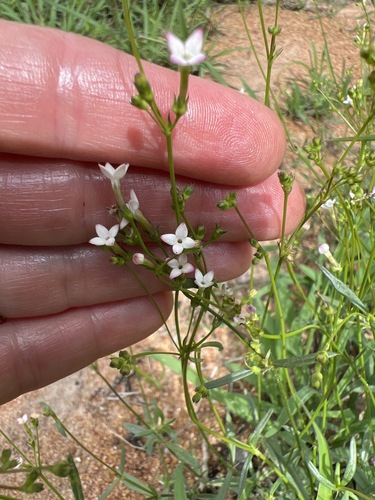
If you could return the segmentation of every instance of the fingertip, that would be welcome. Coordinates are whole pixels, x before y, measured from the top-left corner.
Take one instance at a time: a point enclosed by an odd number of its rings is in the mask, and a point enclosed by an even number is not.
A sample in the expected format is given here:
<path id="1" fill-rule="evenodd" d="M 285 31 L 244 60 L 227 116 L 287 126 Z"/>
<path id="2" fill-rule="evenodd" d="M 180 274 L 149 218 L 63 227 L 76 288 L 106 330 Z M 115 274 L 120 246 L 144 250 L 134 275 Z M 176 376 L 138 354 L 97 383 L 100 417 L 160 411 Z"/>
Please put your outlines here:
<path id="1" fill-rule="evenodd" d="M 196 165 L 193 175 L 201 180 L 213 180 L 219 183 L 231 185 L 246 185 L 259 183 L 277 170 L 281 163 L 285 153 L 286 146 L 285 133 L 282 125 L 276 114 L 269 108 L 252 98 L 234 90 L 215 83 L 192 77 L 189 92 L 189 111 L 179 125 L 180 129 L 176 133 L 175 143 L 176 149 L 176 163 L 179 173 L 186 176 L 192 175 L 192 165 Z"/>

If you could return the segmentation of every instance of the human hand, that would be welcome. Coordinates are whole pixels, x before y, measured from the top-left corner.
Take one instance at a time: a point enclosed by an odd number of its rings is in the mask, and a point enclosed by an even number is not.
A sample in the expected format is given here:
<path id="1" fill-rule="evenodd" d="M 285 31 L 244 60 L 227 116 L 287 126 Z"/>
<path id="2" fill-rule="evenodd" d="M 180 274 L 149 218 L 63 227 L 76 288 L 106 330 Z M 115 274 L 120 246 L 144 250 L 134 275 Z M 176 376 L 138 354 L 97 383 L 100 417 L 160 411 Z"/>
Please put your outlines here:
<path id="1" fill-rule="evenodd" d="M 175 220 L 171 207 L 164 141 L 160 131 L 147 115 L 130 105 L 130 99 L 136 92 L 132 82 L 137 69 L 133 58 L 96 41 L 53 30 L 0 21 L 0 217 L 0 314 L 5 320 L 0 326 L 0 404 L 25 392 L 44 386 L 85 366 L 100 357 L 139 341 L 156 330 L 171 311 L 172 297 L 158 280 L 140 266 L 135 269 L 141 280 L 145 281 L 160 311 L 156 309 L 131 274 L 110 264 L 108 255 L 87 243 L 95 234 L 95 224 L 114 225 L 104 208 L 114 203 L 110 183 L 100 174 L 97 162 L 130 163 L 131 167 L 121 185 L 126 199 L 131 188 L 137 193 L 142 211 L 163 233 L 175 231 Z M 215 205 L 230 191 L 236 191 L 239 205 L 257 239 L 278 238 L 281 230 L 283 195 L 276 172 L 284 154 L 285 142 L 282 128 L 274 114 L 259 103 L 239 93 L 210 82 L 191 77 L 189 89 L 189 109 L 176 128 L 174 142 L 175 165 L 180 186 L 194 183 L 194 194 L 188 203 L 186 212 L 192 224 L 203 224 L 209 233 L 218 222 L 227 232 L 220 242 L 207 248 L 206 258 L 218 281 L 225 281 L 243 273 L 249 266 L 251 256 L 246 232 L 234 211 L 220 212 Z M 160 108 L 167 113 L 178 88 L 178 74 L 146 63 L 145 69 Z M 291 232 L 304 212 L 304 195 L 296 184 L 289 198 L 286 229 Z"/>

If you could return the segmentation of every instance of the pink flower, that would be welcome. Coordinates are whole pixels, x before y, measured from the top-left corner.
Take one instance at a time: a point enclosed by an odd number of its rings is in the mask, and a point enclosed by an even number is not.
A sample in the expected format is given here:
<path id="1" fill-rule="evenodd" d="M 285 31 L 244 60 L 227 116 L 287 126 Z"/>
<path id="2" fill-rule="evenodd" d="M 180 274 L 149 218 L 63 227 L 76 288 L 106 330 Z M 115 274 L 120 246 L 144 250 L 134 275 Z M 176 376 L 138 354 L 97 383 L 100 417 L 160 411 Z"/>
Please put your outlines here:
<path id="1" fill-rule="evenodd" d="M 190 33 L 191 34 L 184 42 L 173 34 L 168 32 L 166 35 L 167 43 L 170 53 L 170 62 L 179 66 L 190 66 L 197 65 L 204 61 L 206 57 L 202 51 L 203 45 L 203 30 L 199 28 Z"/>

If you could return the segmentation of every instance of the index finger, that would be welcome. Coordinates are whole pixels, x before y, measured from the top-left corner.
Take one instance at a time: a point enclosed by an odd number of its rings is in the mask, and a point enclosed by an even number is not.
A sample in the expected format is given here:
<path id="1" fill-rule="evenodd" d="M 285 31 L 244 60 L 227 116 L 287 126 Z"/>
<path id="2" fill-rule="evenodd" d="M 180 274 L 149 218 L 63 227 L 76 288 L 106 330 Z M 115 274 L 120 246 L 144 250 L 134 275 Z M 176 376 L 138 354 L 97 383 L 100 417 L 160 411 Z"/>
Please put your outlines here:
<path id="1" fill-rule="evenodd" d="M 167 158 L 164 138 L 161 132 L 146 113 L 132 106 L 129 101 L 136 91 L 132 82 L 138 69 L 132 57 L 102 43 L 70 33 L 0 20 L 0 148 L 4 152 L 28 155 L 91 161 L 125 162 L 146 167 L 167 170 Z M 272 111 L 256 101 L 233 90 L 192 76 L 189 87 L 189 105 L 187 114 L 182 118 L 175 131 L 174 140 L 175 169 L 178 174 L 198 179 L 238 185 L 258 183 L 275 171 L 281 162 L 285 148 L 285 139 L 281 124 Z M 166 116 L 175 95 L 178 91 L 179 77 L 177 72 L 145 63 L 145 69 L 160 108 Z"/>

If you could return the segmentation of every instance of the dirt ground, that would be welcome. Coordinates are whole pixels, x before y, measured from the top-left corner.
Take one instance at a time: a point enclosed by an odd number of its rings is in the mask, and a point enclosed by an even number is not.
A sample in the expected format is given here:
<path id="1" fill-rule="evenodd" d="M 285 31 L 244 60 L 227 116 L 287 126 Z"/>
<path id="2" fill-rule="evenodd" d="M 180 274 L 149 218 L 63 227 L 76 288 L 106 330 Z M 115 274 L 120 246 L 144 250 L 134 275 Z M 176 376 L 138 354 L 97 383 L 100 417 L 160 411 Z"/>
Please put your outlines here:
<path id="1" fill-rule="evenodd" d="M 176 464 L 166 451 L 164 465 L 157 455 L 148 455 L 127 439 L 128 434 L 122 423 L 135 421 L 118 400 L 112 398 L 109 390 L 92 369 L 87 368 L 46 388 L 24 395 L 0 408 L 0 428 L 7 432 L 22 449 L 26 451 L 26 436 L 16 419 L 24 414 L 41 414 L 39 402 L 43 401 L 50 405 L 70 430 L 90 449 L 113 467 L 119 465 L 121 444 L 126 446 L 126 472 L 158 487 L 164 468 L 173 468 Z M 282 10 L 278 23 L 283 30 L 277 40 L 282 52 L 275 62 L 273 75 L 276 82 L 285 82 L 298 68 L 296 61 L 309 62 L 309 52 L 313 42 L 320 54 L 323 42 L 318 18 L 313 12 Z M 212 21 L 217 28 L 218 49 L 234 49 L 224 60 L 227 66 L 226 77 L 237 89 L 243 86 L 241 79 L 245 80 L 255 92 L 262 94 L 263 80 L 255 62 L 254 55 L 250 50 L 241 18 L 235 7 L 227 6 L 215 14 Z M 112 473 L 101 466 L 71 440 L 63 437 L 58 434 L 51 419 L 41 418 L 40 429 L 43 463 L 50 463 L 62 459 L 69 451 L 74 457 L 82 479 L 86 499 L 96 499 L 114 480 Z M 142 369 L 151 375 L 160 384 L 160 390 L 149 384 L 145 388 L 150 397 L 154 390 L 157 402 L 167 418 L 175 418 L 174 427 L 185 447 L 193 446 L 200 450 L 202 445 L 195 429 L 186 416 L 180 379 L 167 369 L 163 370 L 159 363 L 151 360 L 142 364 Z M 338 9 L 333 17 L 328 15 L 322 19 L 330 49 L 333 64 L 341 71 L 344 60 L 347 67 L 359 68 L 359 52 L 353 42 L 360 11 L 353 1 L 348 6 Z M 234 359 L 242 354 L 233 348 L 229 332 L 222 328 L 217 334 L 221 341 L 228 346 L 223 355 L 213 351 L 204 364 L 205 376 L 216 376 L 222 371 L 224 362 L 230 358 Z M 134 346 L 134 352 L 149 350 L 167 350 L 173 348 L 165 329 L 161 329 L 148 339 Z M 256 6 L 246 9 L 246 18 L 259 54 L 263 53 Z M 116 386 L 118 391 L 127 391 L 126 399 L 141 409 L 140 386 L 131 379 L 129 387 L 122 381 Z M 309 129 L 299 123 L 290 125 L 294 140 L 301 145 L 309 134 Z M 138 499 L 143 497 L 119 485 L 108 498 L 115 499 Z M 116 383 L 117 372 L 109 367 L 108 359 L 103 359 L 98 362 L 101 370 L 112 383 Z M 66 481 L 53 480 L 65 499 L 73 498 Z M 265 9 L 266 26 L 274 24 L 272 6 Z M 35 498 L 52 499 L 56 496 L 46 490 Z M 6 441 L 0 436 L 0 448 L 6 447 Z M 204 419 L 204 404 L 198 410 Z"/>

